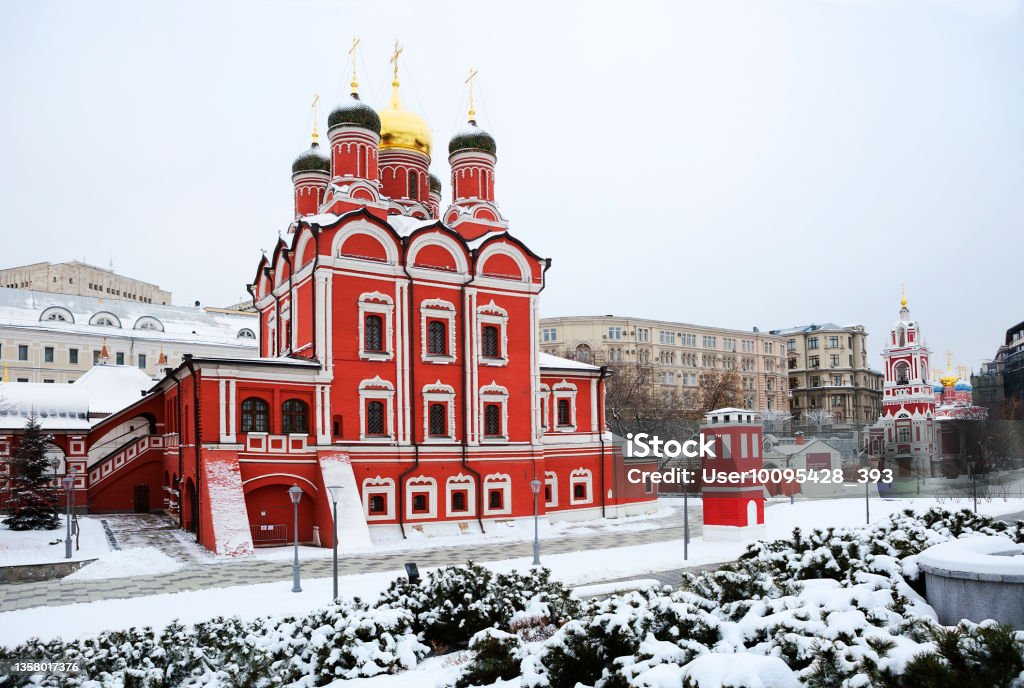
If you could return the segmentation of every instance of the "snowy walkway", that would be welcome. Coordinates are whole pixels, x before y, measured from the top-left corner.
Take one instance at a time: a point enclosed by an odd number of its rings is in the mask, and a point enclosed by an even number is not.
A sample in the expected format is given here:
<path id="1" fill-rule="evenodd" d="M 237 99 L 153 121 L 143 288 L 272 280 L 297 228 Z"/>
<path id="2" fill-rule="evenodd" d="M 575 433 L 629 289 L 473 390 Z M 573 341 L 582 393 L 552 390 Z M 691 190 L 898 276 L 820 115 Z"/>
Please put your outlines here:
<path id="1" fill-rule="evenodd" d="M 210 564 L 193 564 L 176 573 L 106 580 L 72 581 L 59 580 L 19 585 L 0 586 L 0 610 L 7 611 L 40 606 L 57 606 L 84 602 L 283 581 L 291 578 L 291 561 L 237 560 Z M 482 562 L 532 556 L 532 542 L 495 542 L 485 544 L 406 551 L 341 555 L 339 559 L 339 575 L 346 575 L 401 570 L 406 562 L 415 561 L 421 568 L 462 564 L 469 560 Z M 677 513 L 674 520 L 679 524 L 638 531 L 570 536 L 542 541 L 542 556 L 553 554 L 610 549 L 682 539 L 681 513 Z M 320 578 L 332 575 L 331 558 L 302 561 L 302 578 Z M 691 506 L 691 537 L 700 536 L 701 509 Z"/>

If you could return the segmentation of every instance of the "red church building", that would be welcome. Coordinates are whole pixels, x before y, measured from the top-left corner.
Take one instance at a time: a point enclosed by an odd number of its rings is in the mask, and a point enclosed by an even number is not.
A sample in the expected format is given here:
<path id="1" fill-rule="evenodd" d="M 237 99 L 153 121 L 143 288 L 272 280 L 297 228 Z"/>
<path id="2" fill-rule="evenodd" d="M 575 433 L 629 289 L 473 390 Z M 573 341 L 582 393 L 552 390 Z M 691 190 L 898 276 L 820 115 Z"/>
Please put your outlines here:
<path id="1" fill-rule="evenodd" d="M 286 235 L 257 266 L 249 289 L 259 314 L 260 358 L 248 359 L 187 357 L 135 403 L 69 433 L 52 426 L 56 443 L 79 472 L 78 498 L 90 511 L 167 510 L 206 547 L 220 554 L 246 554 L 258 545 L 289 542 L 294 537 L 288 487 L 300 487 L 298 540 L 330 546 L 333 542 L 331 485 L 342 486 L 337 527 L 342 548 L 369 545 L 375 537 L 486 531 L 499 522 L 533 517 L 531 480 L 540 480 L 539 513 L 549 520 L 622 516 L 654 510 L 656 494 L 625 480 L 625 469 L 606 432 L 604 404 L 606 369 L 538 352 L 539 299 L 551 264 L 513 236 L 495 201 L 496 142 L 473 118 L 447 143 L 453 201 L 442 213 L 440 181 L 429 172 L 432 148 L 431 130 L 419 116 L 401 107 L 397 65 L 390 104 L 379 113 L 360 100 L 356 90 L 329 114 L 328 145 L 322 150 L 317 141 L 293 163 L 294 216 Z M 93 444 L 112 436 L 129 438 L 107 452 L 91 451 Z M 0 451 L 17 443 L 14 431 L 0 429 Z"/>

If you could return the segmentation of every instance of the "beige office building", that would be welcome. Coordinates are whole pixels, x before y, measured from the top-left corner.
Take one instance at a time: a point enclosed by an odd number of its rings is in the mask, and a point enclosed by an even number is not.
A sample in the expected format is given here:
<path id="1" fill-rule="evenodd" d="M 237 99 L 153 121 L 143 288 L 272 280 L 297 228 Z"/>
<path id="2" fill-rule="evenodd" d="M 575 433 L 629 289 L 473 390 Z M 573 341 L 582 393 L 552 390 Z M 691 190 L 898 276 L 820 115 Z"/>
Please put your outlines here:
<path id="1" fill-rule="evenodd" d="M 0 269 L 0 288 L 24 289 L 51 293 L 116 299 L 161 305 L 171 305 L 171 292 L 160 289 L 157 285 L 125 277 L 108 270 L 77 261 L 53 264 L 44 262 L 4 269 Z"/>
<path id="2" fill-rule="evenodd" d="M 734 330 L 675 322 L 609 316 L 578 316 L 541 319 L 540 348 L 546 352 L 613 368 L 631 364 L 643 366 L 651 370 L 651 380 L 665 390 L 677 390 L 682 398 L 692 398 L 697 389 L 700 373 L 710 370 L 736 370 L 741 377 L 744 397 L 744 407 L 756 410 L 787 411 L 789 407 L 784 356 L 785 338 L 759 331 Z"/>
<path id="3" fill-rule="evenodd" d="M 882 373 L 871 369 L 868 364 L 867 333 L 862 325 L 841 326 L 827 323 L 771 331 L 785 341 L 789 389 L 791 394 L 790 411 L 797 422 L 815 421 L 837 427 L 850 427 L 859 428 L 876 422 L 881 412 L 884 377 Z"/>

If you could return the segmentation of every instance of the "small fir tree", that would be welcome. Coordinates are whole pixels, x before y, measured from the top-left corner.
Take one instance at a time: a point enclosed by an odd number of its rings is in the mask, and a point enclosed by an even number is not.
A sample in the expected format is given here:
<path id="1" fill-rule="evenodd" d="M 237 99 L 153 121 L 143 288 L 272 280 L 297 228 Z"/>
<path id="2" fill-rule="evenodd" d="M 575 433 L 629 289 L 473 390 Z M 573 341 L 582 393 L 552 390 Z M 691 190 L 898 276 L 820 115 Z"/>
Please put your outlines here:
<path id="1" fill-rule="evenodd" d="M 53 477 L 52 469 L 46 455 L 47 445 L 52 437 L 44 433 L 34 417 L 29 417 L 26 426 L 26 431 L 13 455 L 11 477 L 8 483 L 9 497 L 7 505 L 10 515 L 3 521 L 12 530 L 52 530 L 61 526 L 57 512 L 55 490 L 50 484 Z"/>

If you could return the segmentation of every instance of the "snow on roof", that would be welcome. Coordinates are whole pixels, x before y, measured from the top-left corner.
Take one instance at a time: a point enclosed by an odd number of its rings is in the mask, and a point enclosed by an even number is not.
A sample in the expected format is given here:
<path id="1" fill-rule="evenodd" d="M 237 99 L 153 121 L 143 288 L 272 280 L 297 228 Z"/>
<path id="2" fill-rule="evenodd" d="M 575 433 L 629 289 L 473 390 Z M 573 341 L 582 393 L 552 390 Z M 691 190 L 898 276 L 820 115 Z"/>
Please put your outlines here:
<path id="1" fill-rule="evenodd" d="M 829 330 L 846 330 L 855 327 L 859 325 L 853 325 L 841 326 L 830 322 L 818 324 L 816 323 L 808 325 L 790 327 L 771 331 L 779 335 Z"/>
<path id="2" fill-rule="evenodd" d="M 94 366 L 74 382 L 66 386 L 71 387 L 79 386 L 83 387 L 88 398 L 89 412 L 92 416 L 99 414 L 108 415 L 119 411 L 140 399 L 143 393 L 149 390 L 153 385 L 153 380 L 144 371 L 132 366 L 101 365 Z"/>
<path id="3" fill-rule="evenodd" d="M 95 366 L 71 384 L 33 383 L 0 383 L 0 429 L 22 429 L 30 416 L 35 416 L 42 428 L 49 430 L 86 430 L 103 418 L 122 409 L 139 400 L 144 392 L 154 383 L 143 371 L 131 366 Z"/>
<path id="4" fill-rule="evenodd" d="M 50 293 L 18 289 L 0 289 L 0 326 L 20 327 L 104 336 L 123 336 L 158 341 L 182 341 L 232 345 L 247 349 L 257 348 L 258 343 L 255 337 L 238 337 L 244 329 L 254 334 L 259 322 L 255 314 L 212 312 L 196 307 L 149 304 L 126 300 Z M 91 324 L 98 314 L 110 314 L 115 325 Z"/>
<path id="5" fill-rule="evenodd" d="M 407 236 L 420 228 L 431 225 L 438 221 L 434 218 L 423 219 L 399 215 L 390 215 L 387 219 L 389 225 L 401 236 Z"/>
<path id="6" fill-rule="evenodd" d="M 597 371 L 600 367 L 586 363 L 560 357 L 543 352 L 538 352 L 539 358 L 539 364 L 541 368 L 560 369 L 572 369 Z"/>

